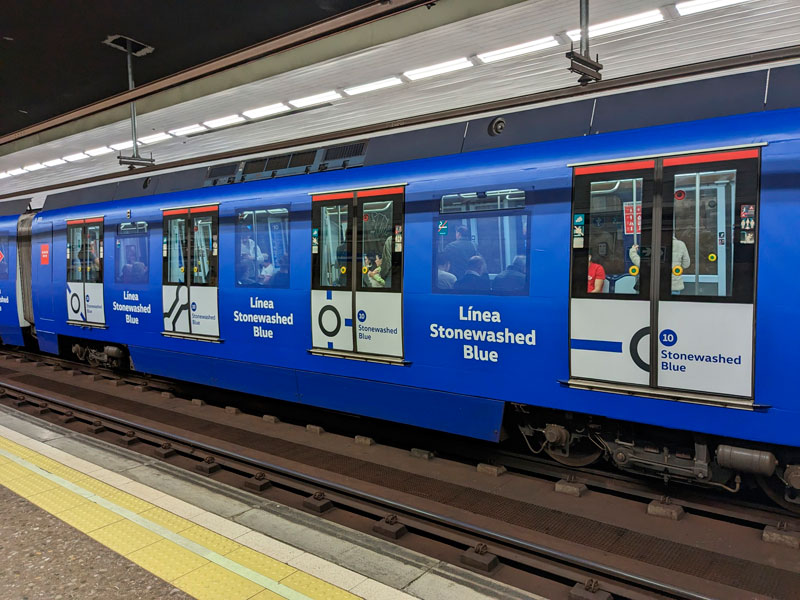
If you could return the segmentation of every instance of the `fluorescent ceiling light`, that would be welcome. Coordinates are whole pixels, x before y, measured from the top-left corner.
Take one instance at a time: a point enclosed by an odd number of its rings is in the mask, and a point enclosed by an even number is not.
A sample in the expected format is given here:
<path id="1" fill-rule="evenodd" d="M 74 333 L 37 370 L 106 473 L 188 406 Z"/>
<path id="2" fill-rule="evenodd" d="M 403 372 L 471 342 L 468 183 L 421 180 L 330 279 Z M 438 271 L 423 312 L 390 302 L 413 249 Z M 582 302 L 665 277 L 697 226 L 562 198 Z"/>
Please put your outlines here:
<path id="1" fill-rule="evenodd" d="M 36 163 L 34 164 L 28 165 L 23 167 L 24 170 L 30 172 L 36 171 L 45 168 L 45 165 L 40 163 Z"/>
<path id="2" fill-rule="evenodd" d="M 591 38 L 663 21 L 664 17 L 660 10 L 656 9 L 642 13 L 590 26 L 589 29 L 589 37 Z M 579 41 L 581 37 L 580 29 L 567 31 L 567 35 L 574 41 Z"/>
<path id="3" fill-rule="evenodd" d="M 244 117 L 236 114 L 221 118 L 210 120 L 202 124 L 212 129 L 226 126 L 245 121 Z"/>
<path id="4" fill-rule="evenodd" d="M 294 100 L 290 100 L 289 104 L 297 108 L 302 108 L 319 104 L 343 98 L 338 92 L 334 91 L 327 92 Z"/>
<path id="5" fill-rule="evenodd" d="M 202 125 L 198 124 L 192 124 L 194 125 L 187 126 L 173 130 L 170 130 L 169 133 L 174 136 L 184 136 L 203 131 L 207 131 L 207 128 Z"/>
<path id="6" fill-rule="evenodd" d="M 26 172 L 24 169 L 19 168 L 8 171 L 8 174 L 14 176 L 25 174 Z"/>
<path id="7" fill-rule="evenodd" d="M 138 139 L 139 143 L 146 144 L 151 144 L 166 140 L 172 138 L 172 136 L 164 132 L 162 132 L 152 135 L 143 137 Z"/>
<path id="8" fill-rule="evenodd" d="M 66 161 L 62 159 L 58 158 L 60 159 L 56 159 L 44 162 L 43 165 L 47 167 L 52 167 L 61 165 L 66 163 Z"/>
<path id="9" fill-rule="evenodd" d="M 552 36 L 537 40 L 477 55 L 478 59 L 485 63 L 490 63 L 549 48 L 559 45 L 559 42 Z"/>
<path id="10" fill-rule="evenodd" d="M 105 146 L 101 147 L 90 149 L 85 151 L 85 155 L 86 154 L 93 157 L 111 153 L 114 151 L 113 149 Z"/>
<path id="11" fill-rule="evenodd" d="M 348 95 L 357 95 L 359 94 L 391 87 L 402 84 L 404 82 L 398 76 L 389 78 L 365 84 L 344 89 L 344 92 Z"/>
<path id="12" fill-rule="evenodd" d="M 111 148 L 116 151 L 119 151 L 131 148 L 133 147 L 133 142 L 131 141 L 126 141 L 119 143 L 110 145 Z"/>
<path id="13" fill-rule="evenodd" d="M 11 177 L 11 174 L 7 172 L 0 172 L 0 179 Z"/>
<path id="14" fill-rule="evenodd" d="M 75 162 L 89 158 L 88 154 L 82 153 L 77 153 L 75 154 L 64 156 L 63 159 L 68 162 Z"/>
<path id="15" fill-rule="evenodd" d="M 291 108 L 282 103 L 277 103 L 245 111 L 242 114 L 248 118 L 252 119 L 256 119 L 267 116 L 283 113 L 291 110 Z"/>
<path id="16" fill-rule="evenodd" d="M 681 16 L 685 16 L 705 11 L 750 1 L 751 0 L 693 0 L 677 3 L 675 6 Z"/>
<path id="17" fill-rule="evenodd" d="M 472 62 L 466 58 L 461 58 L 454 60 L 440 63 L 426 67 L 412 70 L 403 73 L 404 76 L 413 81 L 463 69 L 468 68 L 473 66 Z"/>

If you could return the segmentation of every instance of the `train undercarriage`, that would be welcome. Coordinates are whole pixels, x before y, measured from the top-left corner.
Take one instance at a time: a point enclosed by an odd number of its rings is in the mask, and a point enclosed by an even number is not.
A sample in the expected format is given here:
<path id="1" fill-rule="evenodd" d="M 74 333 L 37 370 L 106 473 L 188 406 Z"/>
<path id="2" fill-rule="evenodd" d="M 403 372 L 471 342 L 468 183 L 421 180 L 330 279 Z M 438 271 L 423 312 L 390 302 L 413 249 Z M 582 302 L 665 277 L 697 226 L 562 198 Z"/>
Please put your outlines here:
<path id="1" fill-rule="evenodd" d="M 527 405 L 513 404 L 512 420 L 529 451 L 536 455 L 544 454 L 562 465 L 578 468 L 601 462 L 605 462 L 620 470 L 662 480 L 666 484 L 672 482 L 718 488 L 737 494 L 743 487 L 745 477 L 755 482 L 774 502 L 791 511 L 800 513 L 800 452 L 792 448 L 766 445 L 690 432 L 684 432 L 590 416 L 547 410 L 538 411 Z"/>

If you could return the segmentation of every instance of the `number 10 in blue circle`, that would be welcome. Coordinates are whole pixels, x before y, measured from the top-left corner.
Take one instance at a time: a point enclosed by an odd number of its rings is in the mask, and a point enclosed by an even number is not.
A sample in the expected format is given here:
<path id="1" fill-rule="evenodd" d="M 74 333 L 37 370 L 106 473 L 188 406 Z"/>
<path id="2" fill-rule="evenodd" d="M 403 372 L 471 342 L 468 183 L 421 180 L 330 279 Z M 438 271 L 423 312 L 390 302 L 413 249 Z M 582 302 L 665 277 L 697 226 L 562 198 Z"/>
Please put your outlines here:
<path id="1" fill-rule="evenodd" d="M 660 332 L 659 338 L 660 342 L 665 346 L 673 346 L 677 341 L 677 334 L 673 330 L 669 329 L 665 329 Z"/>

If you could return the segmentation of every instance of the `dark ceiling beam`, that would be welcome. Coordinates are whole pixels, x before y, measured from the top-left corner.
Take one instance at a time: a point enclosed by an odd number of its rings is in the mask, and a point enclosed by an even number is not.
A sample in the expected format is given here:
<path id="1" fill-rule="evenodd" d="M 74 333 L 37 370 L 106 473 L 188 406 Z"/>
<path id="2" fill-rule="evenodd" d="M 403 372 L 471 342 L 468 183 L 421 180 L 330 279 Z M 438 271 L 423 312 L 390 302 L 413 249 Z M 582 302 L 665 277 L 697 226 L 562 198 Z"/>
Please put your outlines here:
<path id="1" fill-rule="evenodd" d="M 116 95 L 0 137 L 0 146 L 59 126 L 160 92 L 254 60 L 274 54 L 401 13 L 424 6 L 433 5 L 439 0 L 377 0 L 370 4 L 329 18 L 304 28 L 293 31 L 158 80 L 140 86 L 130 91 L 126 91 Z"/>

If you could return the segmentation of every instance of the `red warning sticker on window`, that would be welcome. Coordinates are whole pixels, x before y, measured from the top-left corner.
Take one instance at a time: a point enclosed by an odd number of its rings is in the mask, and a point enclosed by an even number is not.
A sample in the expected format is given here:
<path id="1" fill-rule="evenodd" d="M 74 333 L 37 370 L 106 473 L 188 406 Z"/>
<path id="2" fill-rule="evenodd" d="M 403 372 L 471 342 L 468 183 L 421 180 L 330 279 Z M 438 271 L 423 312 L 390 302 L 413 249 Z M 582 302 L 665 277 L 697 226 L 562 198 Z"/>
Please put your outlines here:
<path id="1" fill-rule="evenodd" d="M 49 244 L 41 244 L 40 249 L 40 265 L 49 265 Z"/>

